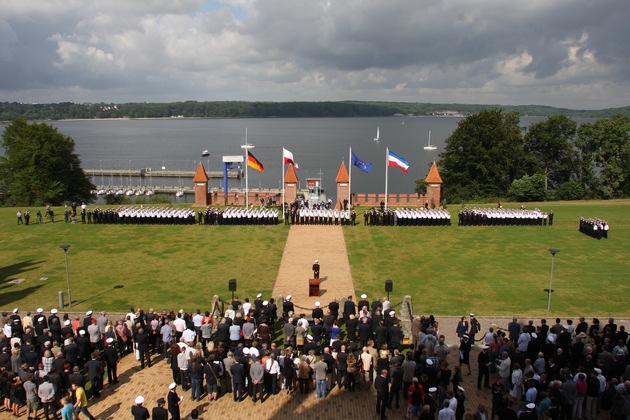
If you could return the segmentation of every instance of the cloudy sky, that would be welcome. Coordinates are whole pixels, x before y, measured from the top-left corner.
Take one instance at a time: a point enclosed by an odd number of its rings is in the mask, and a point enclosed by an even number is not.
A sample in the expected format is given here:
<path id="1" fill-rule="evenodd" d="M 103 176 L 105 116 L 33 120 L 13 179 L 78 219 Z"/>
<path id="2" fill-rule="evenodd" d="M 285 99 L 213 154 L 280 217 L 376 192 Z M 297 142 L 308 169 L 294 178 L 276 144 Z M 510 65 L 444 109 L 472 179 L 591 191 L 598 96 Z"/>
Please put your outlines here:
<path id="1" fill-rule="evenodd" d="M 117 102 L 203 100 L 293 101 L 358 100 L 451 103 L 539 104 L 580 109 L 595 109 L 630 105 L 630 9 L 627 0 L 289 0 L 0 0 L 0 101 L 39 102 Z"/>

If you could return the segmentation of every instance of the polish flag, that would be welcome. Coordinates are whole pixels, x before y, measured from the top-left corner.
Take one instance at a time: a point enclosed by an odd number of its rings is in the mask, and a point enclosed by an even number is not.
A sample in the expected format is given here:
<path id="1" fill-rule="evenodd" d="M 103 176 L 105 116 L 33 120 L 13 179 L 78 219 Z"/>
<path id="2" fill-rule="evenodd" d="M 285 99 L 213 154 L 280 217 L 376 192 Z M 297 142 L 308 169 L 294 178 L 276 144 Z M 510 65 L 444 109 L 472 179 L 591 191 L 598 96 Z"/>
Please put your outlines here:
<path id="1" fill-rule="evenodd" d="M 283 148 L 283 153 L 284 163 L 285 165 L 290 164 L 292 164 L 296 170 L 299 170 L 299 167 L 297 163 L 293 160 L 293 156 L 292 152 L 288 151 L 288 150 Z"/>

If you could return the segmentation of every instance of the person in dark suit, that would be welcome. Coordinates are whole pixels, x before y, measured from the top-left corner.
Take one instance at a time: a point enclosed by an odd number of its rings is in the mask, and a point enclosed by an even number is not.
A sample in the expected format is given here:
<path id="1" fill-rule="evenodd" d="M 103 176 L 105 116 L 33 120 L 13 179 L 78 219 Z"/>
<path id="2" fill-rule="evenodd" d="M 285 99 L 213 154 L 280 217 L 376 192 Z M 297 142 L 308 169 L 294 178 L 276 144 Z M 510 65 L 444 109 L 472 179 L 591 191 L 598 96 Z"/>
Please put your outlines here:
<path id="1" fill-rule="evenodd" d="M 235 358 L 235 362 L 230 369 L 231 374 L 232 378 L 233 398 L 235 402 L 243 400 L 243 395 L 246 373 L 244 366 L 240 362 L 238 358 Z"/>
<path id="2" fill-rule="evenodd" d="M 336 320 L 338 319 L 339 315 L 339 304 L 337 298 L 335 298 L 330 302 L 328 306 L 330 313 L 334 318 Z"/>
<path id="3" fill-rule="evenodd" d="M 107 368 L 108 378 L 108 385 L 117 384 L 117 368 L 118 356 L 117 352 L 113 338 L 110 337 L 106 340 L 104 349 L 103 350 L 103 358 L 105 362 Z"/>
<path id="4" fill-rule="evenodd" d="M 180 415 L 180 403 L 184 399 L 179 397 L 176 391 L 177 384 L 174 382 L 169 385 L 169 392 L 167 397 L 168 405 L 168 411 L 171 416 L 171 420 L 181 420 Z"/>
<path id="5" fill-rule="evenodd" d="M 143 328 L 139 328 L 135 339 L 140 356 L 141 368 L 144 369 L 145 365 L 145 358 L 148 367 L 151 367 L 151 361 L 149 349 L 149 335 L 144 332 Z"/>
<path id="6" fill-rule="evenodd" d="M 386 410 L 389 397 L 389 381 L 387 377 L 388 371 L 383 369 L 380 374 L 375 380 L 374 384 L 377 394 L 376 410 L 377 414 L 380 414 L 382 420 L 386 418 Z"/>
<path id="7" fill-rule="evenodd" d="M 164 407 L 166 400 L 162 397 L 160 397 L 157 401 L 158 406 L 153 408 L 151 414 L 151 418 L 154 420 L 168 420 L 168 412 Z"/>
<path id="8" fill-rule="evenodd" d="M 346 321 L 349 319 L 349 315 L 352 314 L 352 315 L 356 315 L 356 308 L 351 295 L 349 296 L 348 296 L 347 300 L 344 304 L 343 316 Z"/>
<path id="9" fill-rule="evenodd" d="M 489 351 L 489 346 L 484 345 L 481 352 L 478 355 L 478 369 L 477 388 L 481 389 L 482 380 L 484 383 L 484 388 L 490 388 L 489 381 L 490 372 L 489 367 L 490 360 Z"/>
<path id="10" fill-rule="evenodd" d="M 138 396 L 135 400 L 135 405 L 131 407 L 131 412 L 133 416 L 134 420 L 147 420 L 151 417 L 147 408 L 143 406 L 144 400 L 144 396 Z"/>
<path id="11" fill-rule="evenodd" d="M 315 261 L 312 267 L 314 278 L 315 279 L 319 279 L 320 277 L 320 269 L 319 260 L 315 260 Z"/>
<path id="12" fill-rule="evenodd" d="M 91 360 L 86 363 L 85 366 L 92 388 L 92 393 L 95 398 L 98 398 L 103 387 L 103 373 L 104 375 L 103 363 L 100 359 L 100 355 L 98 351 L 94 351 L 91 356 Z"/>

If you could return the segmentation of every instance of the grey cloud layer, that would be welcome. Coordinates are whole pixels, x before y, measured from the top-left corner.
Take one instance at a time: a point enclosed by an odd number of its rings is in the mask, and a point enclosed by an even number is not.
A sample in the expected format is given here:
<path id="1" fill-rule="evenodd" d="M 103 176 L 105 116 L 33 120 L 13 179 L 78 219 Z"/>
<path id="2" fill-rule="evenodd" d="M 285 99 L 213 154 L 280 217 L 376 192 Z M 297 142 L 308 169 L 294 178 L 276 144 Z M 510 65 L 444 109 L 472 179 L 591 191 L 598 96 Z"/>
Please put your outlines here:
<path id="1" fill-rule="evenodd" d="M 492 0 L 375 1 L 259 0 L 208 2 L 197 0 L 131 2 L 123 0 L 74 0 L 55 3 L 42 0 L 19 2 L 0 0 L 0 94 L 3 100 L 46 102 L 85 101 L 246 100 L 337 100 L 341 99 L 519 104 L 529 103 L 586 108 L 597 108 L 628 105 L 630 98 L 630 54 L 628 20 L 630 9 L 623 0 L 577 1 L 560 0 L 519 2 Z"/>

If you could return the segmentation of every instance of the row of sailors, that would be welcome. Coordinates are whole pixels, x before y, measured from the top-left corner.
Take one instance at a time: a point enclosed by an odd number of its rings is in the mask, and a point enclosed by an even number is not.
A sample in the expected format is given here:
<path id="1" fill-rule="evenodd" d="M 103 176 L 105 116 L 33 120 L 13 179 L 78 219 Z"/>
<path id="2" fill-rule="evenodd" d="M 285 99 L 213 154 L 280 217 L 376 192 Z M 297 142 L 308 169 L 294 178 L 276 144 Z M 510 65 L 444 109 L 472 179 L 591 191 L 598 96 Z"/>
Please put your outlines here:
<path id="1" fill-rule="evenodd" d="M 321 209 L 311 209 L 304 207 L 306 208 L 292 209 L 289 215 L 291 224 L 329 225 L 354 225 L 356 214 L 354 211 L 346 210 L 319 208 Z"/>
<path id="2" fill-rule="evenodd" d="M 547 225 L 548 218 L 548 214 L 538 209 L 531 210 L 523 209 L 491 208 L 476 208 L 470 209 L 466 208 L 459 213 L 459 226 L 493 226 L 532 225 Z"/>
<path id="3" fill-rule="evenodd" d="M 394 210 L 389 209 L 385 210 L 381 213 L 378 209 L 374 208 L 364 213 L 364 225 L 369 225 L 376 226 L 380 225 L 389 226 L 445 226 L 451 224 L 451 215 L 447 210 L 441 209 L 433 209 L 419 208 L 415 209 L 403 208 L 398 208 Z"/>
<path id="4" fill-rule="evenodd" d="M 598 239 L 604 238 L 608 239 L 608 233 L 609 227 L 608 223 L 604 220 L 599 219 L 595 218 L 594 219 L 581 217 L 580 220 L 579 231 L 592 237 Z"/>
<path id="5" fill-rule="evenodd" d="M 224 209 L 212 208 L 206 208 L 205 212 L 199 212 L 199 224 L 202 224 L 202 219 L 204 224 L 217 225 L 271 225 L 278 224 L 279 211 L 275 209 L 259 208 L 228 207 Z"/>
<path id="6" fill-rule="evenodd" d="M 94 223 L 115 224 L 194 224 L 195 220 L 195 210 L 182 208 L 180 209 L 156 207 L 121 207 L 117 209 L 94 209 L 92 216 Z"/>

